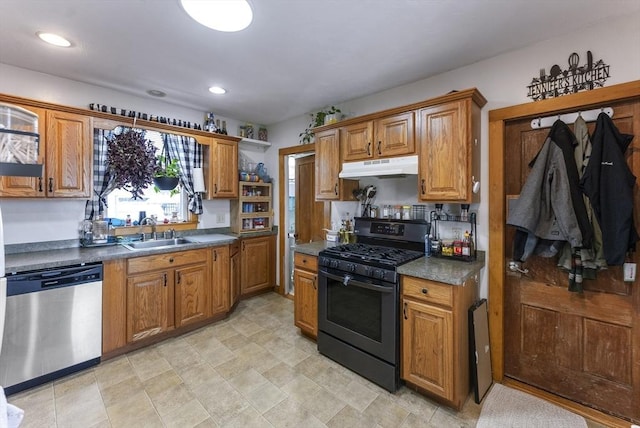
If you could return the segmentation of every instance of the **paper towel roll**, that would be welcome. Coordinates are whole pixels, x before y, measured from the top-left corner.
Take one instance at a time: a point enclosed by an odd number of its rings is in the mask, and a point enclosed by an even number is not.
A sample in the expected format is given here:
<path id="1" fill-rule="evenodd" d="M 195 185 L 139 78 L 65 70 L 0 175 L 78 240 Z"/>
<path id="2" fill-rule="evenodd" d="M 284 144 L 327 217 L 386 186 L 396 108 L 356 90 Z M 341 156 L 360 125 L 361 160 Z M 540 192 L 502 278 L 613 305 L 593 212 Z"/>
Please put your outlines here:
<path id="1" fill-rule="evenodd" d="M 194 191 L 195 192 L 204 192 L 206 191 L 205 187 L 203 169 L 201 168 L 193 168 Z"/>

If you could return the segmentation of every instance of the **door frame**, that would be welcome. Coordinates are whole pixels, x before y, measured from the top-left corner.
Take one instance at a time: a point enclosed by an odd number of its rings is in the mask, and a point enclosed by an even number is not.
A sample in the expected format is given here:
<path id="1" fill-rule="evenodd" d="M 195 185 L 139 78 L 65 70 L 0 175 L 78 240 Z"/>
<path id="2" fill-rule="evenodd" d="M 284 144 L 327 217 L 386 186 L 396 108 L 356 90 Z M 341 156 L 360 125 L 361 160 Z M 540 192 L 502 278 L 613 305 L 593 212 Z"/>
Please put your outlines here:
<path id="1" fill-rule="evenodd" d="M 286 161 L 289 155 L 315 152 L 315 143 L 306 144 L 283 148 L 279 149 L 279 210 L 279 244 L 279 270 L 278 284 L 281 285 L 277 288 L 278 294 L 285 295 L 285 283 L 286 279 L 285 275 L 288 274 L 284 271 L 285 265 L 286 247 L 288 242 L 287 237 L 288 231 L 283 229 L 285 223 L 286 203 L 286 187 L 288 184 L 286 176 L 288 169 L 288 164 Z"/>
<path id="2" fill-rule="evenodd" d="M 504 382 L 504 286 L 506 281 L 505 244 L 506 223 L 505 178 L 505 137 L 506 122 L 523 119 L 540 117 L 573 112 L 595 108 L 606 107 L 605 103 L 640 98 L 640 80 L 629 82 L 555 98 L 507 107 L 489 111 L 489 255 L 488 259 L 489 273 L 488 299 L 489 307 L 489 321 L 493 379 L 497 382 Z M 518 382 L 508 381 L 509 385 L 520 388 L 553 402 L 574 412 L 609 425 L 618 426 L 620 420 L 592 409 L 525 385 Z"/>

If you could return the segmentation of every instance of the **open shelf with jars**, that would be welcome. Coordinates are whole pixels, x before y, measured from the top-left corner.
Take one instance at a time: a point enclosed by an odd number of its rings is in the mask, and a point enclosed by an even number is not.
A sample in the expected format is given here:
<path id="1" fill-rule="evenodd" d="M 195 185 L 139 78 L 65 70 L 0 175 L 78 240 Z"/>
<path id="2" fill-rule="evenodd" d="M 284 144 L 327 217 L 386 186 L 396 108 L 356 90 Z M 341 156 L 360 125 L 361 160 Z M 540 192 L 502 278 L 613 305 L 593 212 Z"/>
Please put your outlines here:
<path id="1" fill-rule="evenodd" d="M 430 216 L 431 222 L 431 240 L 432 256 L 465 261 L 472 261 L 476 260 L 476 251 L 477 247 L 476 214 L 464 212 L 462 215 L 452 215 L 433 211 Z"/>
<path id="2" fill-rule="evenodd" d="M 237 200 L 231 200 L 231 230 L 236 233 L 247 233 L 271 230 L 273 225 L 272 187 L 272 183 L 241 181 L 239 183 L 239 196 Z"/>

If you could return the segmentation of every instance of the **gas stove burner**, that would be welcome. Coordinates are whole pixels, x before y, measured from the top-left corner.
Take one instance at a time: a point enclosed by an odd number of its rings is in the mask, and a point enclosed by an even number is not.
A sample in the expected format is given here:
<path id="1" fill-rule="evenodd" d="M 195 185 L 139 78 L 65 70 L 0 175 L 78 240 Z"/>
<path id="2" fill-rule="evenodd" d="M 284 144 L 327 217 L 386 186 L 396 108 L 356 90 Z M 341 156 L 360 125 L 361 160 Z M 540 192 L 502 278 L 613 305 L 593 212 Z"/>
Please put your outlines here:
<path id="1" fill-rule="evenodd" d="M 367 263 L 376 263 L 393 267 L 422 256 L 421 252 L 404 249 L 364 244 L 356 243 L 354 244 L 346 244 L 339 246 L 328 248 L 324 250 L 324 254 L 339 258 L 356 262 Z"/>

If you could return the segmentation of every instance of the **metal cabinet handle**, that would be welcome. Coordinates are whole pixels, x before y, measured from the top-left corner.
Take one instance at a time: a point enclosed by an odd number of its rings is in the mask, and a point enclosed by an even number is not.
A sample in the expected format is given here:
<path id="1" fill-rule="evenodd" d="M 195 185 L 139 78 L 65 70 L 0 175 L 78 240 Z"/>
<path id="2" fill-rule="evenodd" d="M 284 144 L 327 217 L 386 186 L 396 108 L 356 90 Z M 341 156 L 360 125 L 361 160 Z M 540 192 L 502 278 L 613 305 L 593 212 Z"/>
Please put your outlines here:
<path id="1" fill-rule="evenodd" d="M 174 258 L 170 258 L 169 261 L 171 263 L 175 262 L 174 261 Z"/>
<path id="2" fill-rule="evenodd" d="M 406 320 L 408 319 L 407 312 L 407 304 L 405 301 L 403 311 L 404 319 Z"/>
<path id="3" fill-rule="evenodd" d="M 38 180 L 38 190 L 39 192 L 43 192 L 43 185 L 42 181 L 43 181 L 42 177 L 39 177 Z"/>
<path id="4" fill-rule="evenodd" d="M 214 259 L 212 260 L 217 261 L 217 252 L 218 251 L 214 250 Z"/>
<path id="5" fill-rule="evenodd" d="M 424 288 L 421 289 L 422 294 L 426 294 L 425 295 L 428 293 L 428 289 Z"/>
<path id="6" fill-rule="evenodd" d="M 217 184 L 218 183 L 214 184 L 214 194 L 217 194 L 218 193 L 218 189 Z"/>
<path id="7" fill-rule="evenodd" d="M 51 176 L 49 179 L 49 192 L 53 192 L 53 179 Z"/>
<path id="8" fill-rule="evenodd" d="M 378 141 L 378 155 L 382 155 L 381 148 L 381 141 Z"/>
<path id="9" fill-rule="evenodd" d="M 336 195 L 338 195 L 338 183 L 336 183 L 334 187 L 335 196 Z"/>
<path id="10" fill-rule="evenodd" d="M 421 182 L 421 191 L 423 195 L 424 195 L 426 191 L 425 186 L 425 179 L 422 179 Z"/>
<path id="11" fill-rule="evenodd" d="M 164 287 L 168 286 L 167 285 L 167 275 L 165 272 L 163 275 L 164 283 Z"/>
<path id="12" fill-rule="evenodd" d="M 315 277 L 312 283 L 314 290 L 317 290 L 316 278 Z"/>
<path id="13" fill-rule="evenodd" d="M 181 276 L 180 272 L 176 272 L 177 278 L 176 283 L 177 281 L 178 286 L 181 282 Z"/>
<path id="14" fill-rule="evenodd" d="M 367 147 L 367 155 L 370 156 L 371 156 L 371 142 L 368 142 Z"/>

